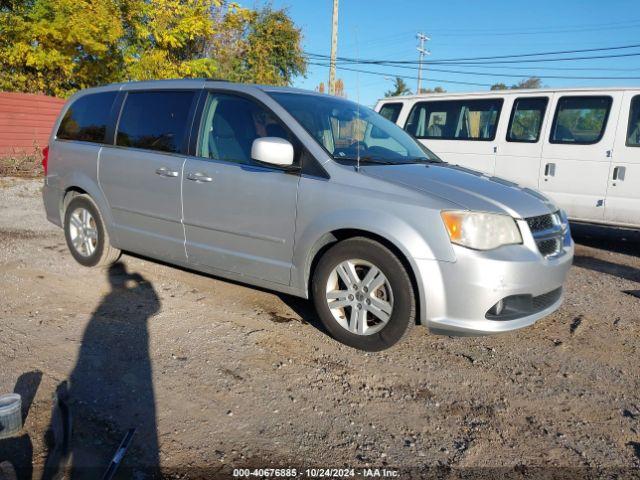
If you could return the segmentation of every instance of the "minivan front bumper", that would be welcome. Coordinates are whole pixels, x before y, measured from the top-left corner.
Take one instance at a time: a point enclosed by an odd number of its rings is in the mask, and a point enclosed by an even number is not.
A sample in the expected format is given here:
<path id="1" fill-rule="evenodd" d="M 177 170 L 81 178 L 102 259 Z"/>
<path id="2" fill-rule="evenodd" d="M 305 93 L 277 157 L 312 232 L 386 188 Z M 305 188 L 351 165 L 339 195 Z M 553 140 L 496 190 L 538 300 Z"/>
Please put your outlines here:
<path id="1" fill-rule="evenodd" d="M 507 246 L 490 251 L 476 251 L 453 245 L 457 261 L 417 260 L 422 292 L 421 320 L 433 333 L 449 335 L 484 335 L 500 333 L 529 326 L 559 308 L 563 299 L 562 287 L 573 259 L 574 245 L 568 234 L 561 251 L 558 255 L 545 257 L 539 252 L 532 238 L 524 237 L 524 244 Z M 492 310 L 503 299 L 503 305 L 514 305 L 513 309 L 506 308 L 501 315 L 496 315 L 496 310 Z"/>

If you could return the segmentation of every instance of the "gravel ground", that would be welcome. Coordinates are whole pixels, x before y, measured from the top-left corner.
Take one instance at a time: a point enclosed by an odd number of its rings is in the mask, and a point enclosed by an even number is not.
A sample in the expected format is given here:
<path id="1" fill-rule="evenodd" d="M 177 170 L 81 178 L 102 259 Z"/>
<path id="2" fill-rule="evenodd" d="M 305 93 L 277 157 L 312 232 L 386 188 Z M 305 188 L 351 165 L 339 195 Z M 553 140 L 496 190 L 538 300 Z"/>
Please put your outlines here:
<path id="1" fill-rule="evenodd" d="M 38 477 L 48 458 L 53 393 L 58 389 L 68 390 L 74 427 L 72 464 L 98 468 L 76 472 L 73 478 L 96 478 L 102 473 L 128 428 L 138 429 L 120 471 L 120 478 L 213 478 L 230 476 L 234 467 L 353 467 L 359 476 L 365 467 L 401 468 L 401 478 L 430 476 L 440 478 L 511 476 L 517 478 L 549 476 L 560 478 L 640 478 L 640 233 L 576 226 L 574 230 L 578 244 L 562 308 L 530 328 L 496 337 L 466 338 L 438 337 L 418 327 L 405 342 L 383 353 L 367 354 L 340 345 L 325 334 L 306 301 L 229 282 L 127 255 L 111 270 L 87 269 L 76 264 L 68 253 L 62 231 L 45 221 L 40 195 L 41 181 L 0 178 L 0 392 L 18 391 L 34 398 L 21 435 L 0 441 L 0 457 L 12 456 L 23 478 Z M 160 463 L 162 474 L 150 466 Z"/>

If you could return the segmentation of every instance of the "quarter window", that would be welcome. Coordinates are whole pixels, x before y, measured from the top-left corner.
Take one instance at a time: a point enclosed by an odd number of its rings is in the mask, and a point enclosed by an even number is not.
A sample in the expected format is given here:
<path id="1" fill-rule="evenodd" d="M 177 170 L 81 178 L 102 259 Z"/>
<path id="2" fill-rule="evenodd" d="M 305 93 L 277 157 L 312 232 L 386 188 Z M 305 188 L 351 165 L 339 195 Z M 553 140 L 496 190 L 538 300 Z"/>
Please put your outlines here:
<path id="1" fill-rule="evenodd" d="M 128 92 L 118 127 L 116 144 L 122 146 L 175 153 L 182 152 L 188 125 L 188 118 L 194 95 L 194 91 L 155 91 L 151 92 Z"/>
<path id="2" fill-rule="evenodd" d="M 604 97 L 591 96 L 587 97 L 563 97 L 559 99 L 551 133 L 550 142 L 560 144 L 594 144 L 600 141 L 604 133 L 612 102 L 612 97 Z"/>
<path id="3" fill-rule="evenodd" d="M 66 112 L 60 124 L 57 134 L 58 139 L 83 141 L 95 143 L 104 143 L 107 126 L 109 122 L 112 106 L 118 92 L 105 92 L 100 93 L 84 95 L 71 104 Z"/>
<path id="4" fill-rule="evenodd" d="M 512 142 L 535 143 L 539 140 L 541 128 L 549 98 L 519 98 L 515 100 L 512 112 L 507 135 L 507 141 Z"/>
<path id="5" fill-rule="evenodd" d="M 396 123 L 397 120 L 402 109 L 403 103 L 388 103 L 383 105 L 378 113 L 391 122 Z"/>
<path id="6" fill-rule="evenodd" d="M 627 137 L 627 146 L 636 147 L 640 147 L 640 95 L 634 97 L 631 102 L 631 107 L 629 123 Z"/>
<path id="7" fill-rule="evenodd" d="M 243 164 L 252 164 L 251 151 L 254 139 L 264 137 L 277 137 L 292 141 L 286 129 L 275 115 L 260 105 L 249 99 L 237 96 L 218 94 L 210 94 L 205 106 L 198 150 L 198 155 L 202 157 Z"/>
<path id="8" fill-rule="evenodd" d="M 404 129 L 417 138 L 428 139 L 490 141 L 495 139 L 496 131 L 502 104 L 502 99 L 480 99 L 474 100 L 420 102 L 413 107 Z"/>

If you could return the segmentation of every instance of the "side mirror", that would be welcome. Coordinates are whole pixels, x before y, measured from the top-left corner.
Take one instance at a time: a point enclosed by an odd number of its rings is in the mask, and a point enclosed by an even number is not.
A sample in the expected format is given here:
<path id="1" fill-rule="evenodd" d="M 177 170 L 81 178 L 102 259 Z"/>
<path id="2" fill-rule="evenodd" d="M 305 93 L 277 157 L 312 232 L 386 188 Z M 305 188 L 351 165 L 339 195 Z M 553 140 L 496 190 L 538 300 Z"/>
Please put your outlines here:
<path id="1" fill-rule="evenodd" d="M 294 149 L 291 143 L 284 139 L 277 137 L 264 137 L 255 139 L 252 145 L 251 154 L 252 159 L 256 161 L 268 164 L 280 166 L 289 166 L 293 164 L 294 158 Z"/>

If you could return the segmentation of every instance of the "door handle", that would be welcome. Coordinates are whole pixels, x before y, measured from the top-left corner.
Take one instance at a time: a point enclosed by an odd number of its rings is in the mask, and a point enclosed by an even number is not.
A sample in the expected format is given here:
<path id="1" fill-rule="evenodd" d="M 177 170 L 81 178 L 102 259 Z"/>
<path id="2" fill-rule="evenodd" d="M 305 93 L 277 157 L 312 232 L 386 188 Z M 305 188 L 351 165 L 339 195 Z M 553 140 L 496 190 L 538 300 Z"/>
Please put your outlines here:
<path id="1" fill-rule="evenodd" d="M 625 181 L 624 180 L 626 169 L 624 166 L 616 166 L 613 171 L 612 181 L 616 181 Z"/>
<path id="2" fill-rule="evenodd" d="M 544 176 L 555 176 L 555 163 L 547 163 L 545 166 Z"/>
<path id="3" fill-rule="evenodd" d="M 193 172 L 187 174 L 187 179 L 192 181 L 201 182 L 212 182 L 213 178 L 203 173 L 199 172 Z"/>
<path id="4" fill-rule="evenodd" d="M 158 175 L 166 177 L 177 177 L 179 173 L 178 171 L 170 170 L 165 167 L 161 167 L 157 169 L 156 168 L 155 173 Z"/>

